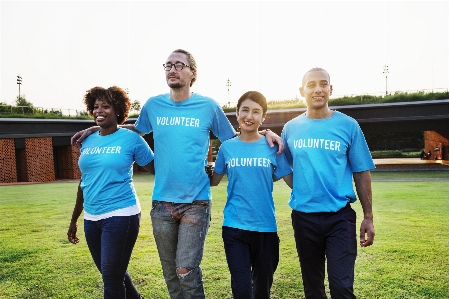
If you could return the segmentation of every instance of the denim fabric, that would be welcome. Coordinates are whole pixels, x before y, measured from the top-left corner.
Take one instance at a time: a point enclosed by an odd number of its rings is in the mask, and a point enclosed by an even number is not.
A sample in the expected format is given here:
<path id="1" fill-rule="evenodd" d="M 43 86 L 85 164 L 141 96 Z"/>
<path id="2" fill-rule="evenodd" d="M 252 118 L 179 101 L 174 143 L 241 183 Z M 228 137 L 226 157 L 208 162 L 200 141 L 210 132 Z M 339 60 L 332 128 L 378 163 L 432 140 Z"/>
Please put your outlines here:
<path id="1" fill-rule="evenodd" d="M 260 232 L 250 231 L 223 226 L 222 231 L 222 236 L 228 265 L 231 276 L 231 286 L 234 299 L 270 299 L 270 291 L 273 281 L 273 276 L 279 261 L 279 238 L 277 232 Z"/>
<path id="2" fill-rule="evenodd" d="M 138 235 L 140 226 L 140 214 L 130 216 L 116 216 L 96 221 L 84 220 L 84 228 L 86 240 L 93 259 L 95 264 L 101 273 L 104 285 L 104 299 L 135 299 L 140 297 L 132 282 L 127 270 L 132 251 Z"/>
<path id="3" fill-rule="evenodd" d="M 327 269 L 330 293 L 333 299 L 346 298 L 356 298 L 353 293 L 354 275 L 354 269 L 357 252 L 356 225 L 356 213 L 349 205 L 336 212 L 314 213 L 304 213 L 292 210 L 292 221 L 298 254 L 300 261 L 305 294 L 307 299 L 326 299 L 324 282 L 325 276 L 325 263 L 327 258 Z"/>
<path id="4" fill-rule="evenodd" d="M 154 235 L 160 259 L 162 265 L 163 273 L 171 299 L 176 299 L 205 298 L 202 277 L 202 272 L 200 266 L 203 254 L 205 239 L 210 223 L 210 216 L 211 203 L 207 200 L 199 200 L 189 204 L 181 204 L 158 201 L 152 201 L 152 209 L 150 213 L 151 217 Z M 185 275 L 178 275 L 177 268 L 185 268 L 191 270 Z"/>

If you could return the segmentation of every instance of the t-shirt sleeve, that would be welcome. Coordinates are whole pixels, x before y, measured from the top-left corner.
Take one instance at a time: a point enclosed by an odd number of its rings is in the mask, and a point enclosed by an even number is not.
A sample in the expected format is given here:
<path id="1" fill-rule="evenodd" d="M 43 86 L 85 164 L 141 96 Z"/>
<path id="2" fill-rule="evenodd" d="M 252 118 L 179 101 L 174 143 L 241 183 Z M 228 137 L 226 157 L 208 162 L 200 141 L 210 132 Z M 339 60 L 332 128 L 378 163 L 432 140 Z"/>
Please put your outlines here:
<path id="1" fill-rule="evenodd" d="M 286 159 L 292 168 L 293 162 L 292 156 L 290 150 L 288 146 L 287 139 L 286 127 L 284 125 L 283 131 L 282 129 L 281 137 L 283 141 L 284 145 L 283 155 L 284 154 L 286 158 Z"/>
<path id="2" fill-rule="evenodd" d="M 153 131 L 149 117 L 148 105 L 149 99 L 143 106 L 138 118 L 135 123 L 135 128 L 140 132 L 147 134 Z"/>
<path id="3" fill-rule="evenodd" d="M 214 135 L 222 142 L 229 139 L 233 137 L 236 133 L 234 129 L 223 111 L 219 104 L 214 101 L 214 117 L 213 117 L 211 130 Z"/>
<path id="4" fill-rule="evenodd" d="M 153 152 L 147 143 L 144 139 L 144 138 L 137 134 L 135 150 L 134 159 L 138 165 L 143 166 L 144 166 L 150 163 L 154 158 L 154 154 Z"/>
<path id="5" fill-rule="evenodd" d="M 276 155 L 276 166 L 277 166 L 275 170 L 274 177 L 277 179 L 281 178 L 293 172 L 291 166 L 290 168 L 289 162 L 288 162 L 284 152 L 283 152 L 280 154 Z"/>
<path id="6" fill-rule="evenodd" d="M 219 174 L 225 174 L 226 170 L 225 160 L 224 155 L 224 149 L 222 144 L 217 155 L 214 168 L 214 172 L 218 173 Z"/>
<path id="7" fill-rule="evenodd" d="M 350 165 L 353 172 L 360 172 L 368 170 L 374 169 L 375 167 L 373 160 L 366 141 L 362 131 L 357 123 L 354 126 L 354 132 L 352 138 L 352 142 L 348 152 Z"/>

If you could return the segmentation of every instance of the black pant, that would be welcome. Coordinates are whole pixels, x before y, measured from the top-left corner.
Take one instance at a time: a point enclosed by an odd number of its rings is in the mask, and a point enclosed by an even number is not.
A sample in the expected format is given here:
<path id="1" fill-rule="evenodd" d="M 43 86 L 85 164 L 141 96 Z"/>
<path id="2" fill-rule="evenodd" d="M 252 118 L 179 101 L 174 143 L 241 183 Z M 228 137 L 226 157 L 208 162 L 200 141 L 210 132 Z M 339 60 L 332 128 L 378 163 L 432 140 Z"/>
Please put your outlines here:
<path id="1" fill-rule="evenodd" d="M 326 298 L 324 283 L 325 273 L 325 264 L 326 258 L 330 292 L 332 299 L 343 298 L 355 298 L 353 293 L 354 273 L 354 268 L 357 252 L 356 227 L 356 214 L 349 204 L 337 212 L 309 213 L 305 213 L 292 210 L 292 222 L 301 269 L 305 295 L 307 299 L 322 299 Z"/>
<path id="2" fill-rule="evenodd" d="M 231 275 L 231 286 L 234 299 L 270 299 L 270 291 L 273 281 L 273 276 L 279 261 L 279 238 L 277 232 L 260 232 L 250 231 L 223 226 L 222 235 L 228 265 Z"/>

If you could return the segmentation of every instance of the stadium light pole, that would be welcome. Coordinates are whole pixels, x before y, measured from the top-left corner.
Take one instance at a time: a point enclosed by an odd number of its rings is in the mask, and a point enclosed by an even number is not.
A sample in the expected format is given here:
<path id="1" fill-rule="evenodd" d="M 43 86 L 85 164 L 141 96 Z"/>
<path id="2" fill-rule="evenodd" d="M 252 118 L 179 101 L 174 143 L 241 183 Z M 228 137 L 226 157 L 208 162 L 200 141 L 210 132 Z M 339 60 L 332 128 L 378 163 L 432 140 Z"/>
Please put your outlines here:
<path id="1" fill-rule="evenodd" d="M 227 83 L 226 85 L 228 89 L 227 88 L 228 96 L 228 107 L 230 107 L 230 90 L 231 82 L 229 78 L 227 79 Z"/>
<path id="2" fill-rule="evenodd" d="M 18 100 L 20 100 L 20 87 L 22 83 L 22 77 L 21 76 L 17 76 L 17 83 L 19 87 L 19 95 Z"/>
<path id="3" fill-rule="evenodd" d="M 383 73 L 385 74 L 386 81 L 386 95 L 388 95 L 388 91 L 387 90 L 388 90 L 387 85 L 387 76 L 389 72 L 388 70 L 388 66 L 386 65 L 385 64 L 384 69 Z"/>

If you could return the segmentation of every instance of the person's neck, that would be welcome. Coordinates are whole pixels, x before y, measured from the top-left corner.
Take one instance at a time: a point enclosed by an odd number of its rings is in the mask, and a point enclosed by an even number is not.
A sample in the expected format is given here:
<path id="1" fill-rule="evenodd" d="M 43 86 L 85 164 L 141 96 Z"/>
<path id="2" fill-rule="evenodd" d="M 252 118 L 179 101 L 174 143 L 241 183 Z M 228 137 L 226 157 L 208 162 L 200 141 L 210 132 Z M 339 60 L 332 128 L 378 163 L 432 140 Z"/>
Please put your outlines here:
<path id="1" fill-rule="evenodd" d="M 183 88 L 175 89 L 171 88 L 170 91 L 170 98 L 175 102 L 182 102 L 190 98 L 192 94 L 191 90 L 190 92 L 190 87 L 188 88 Z"/>
<path id="2" fill-rule="evenodd" d="M 109 135 L 115 132 L 119 129 L 119 127 L 117 124 L 116 126 L 112 126 L 107 128 L 104 128 L 100 127 L 99 133 L 102 137 L 103 136 Z"/>
<path id="3" fill-rule="evenodd" d="M 334 112 L 331 110 L 326 106 L 327 107 L 325 107 L 318 109 L 307 109 L 306 114 L 307 117 L 313 119 L 323 119 L 328 118 L 332 116 Z"/>
<path id="4" fill-rule="evenodd" d="M 257 132 L 259 131 L 249 132 L 245 131 L 241 131 L 238 137 L 243 142 L 249 142 L 247 143 L 259 141 L 262 137 L 262 135 Z"/>

